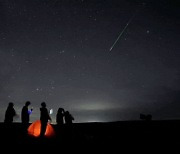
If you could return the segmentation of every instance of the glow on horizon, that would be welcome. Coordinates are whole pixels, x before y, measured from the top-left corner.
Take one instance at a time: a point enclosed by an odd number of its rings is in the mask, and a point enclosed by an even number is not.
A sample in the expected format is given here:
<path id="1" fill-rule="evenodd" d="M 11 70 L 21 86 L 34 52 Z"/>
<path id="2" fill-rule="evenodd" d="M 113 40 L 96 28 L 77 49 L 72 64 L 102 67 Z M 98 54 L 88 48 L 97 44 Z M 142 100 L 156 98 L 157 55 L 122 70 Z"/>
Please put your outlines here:
<path id="1" fill-rule="evenodd" d="M 97 102 L 93 101 L 95 102 L 88 102 L 80 104 L 79 105 L 74 107 L 75 110 L 108 110 L 106 109 L 110 110 L 108 109 L 114 109 L 115 108 L 113 105 L 112 107 L 112 103 L 106 102 Z M 116 107 L 117 108 L 117 105 Z"/>

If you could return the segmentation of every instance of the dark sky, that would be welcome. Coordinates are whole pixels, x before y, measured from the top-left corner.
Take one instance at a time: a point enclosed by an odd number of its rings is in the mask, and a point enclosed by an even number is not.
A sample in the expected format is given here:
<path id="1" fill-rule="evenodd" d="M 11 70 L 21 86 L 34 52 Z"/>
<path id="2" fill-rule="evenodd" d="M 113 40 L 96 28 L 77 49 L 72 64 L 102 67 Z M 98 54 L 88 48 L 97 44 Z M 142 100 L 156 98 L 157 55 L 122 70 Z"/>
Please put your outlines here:
<path id="1" fill-rule="evenodd" d="M 153 119 L 180 119 L 180 27 L 180 3 L 176 0 L 67 0 L 0 0 L 0 121 L 4 121 L 4 114 L 9 101 L 14 102 L 14 107 L 19 115 L 22 107 L 27 100 L 32 102 L 31 106 L 34 110 L 31 116 L 31 122 L 39 118 L 39 108 L 42 101 L 45 101 L 48 109 L 53 109 L 52 119 L 55 123 L 55 117 L 58 107 L 62 107 L 70 112 L 74 117 L 76 122 L 131 120 L 139 120 L 139 113 L 152 114 Z M 110 50 L 113 44 L 125 27 L 129 20 L 131 21 L 111 51 Z M 20 116 L 15 118 L 15 121 L 20 121 Z"/>

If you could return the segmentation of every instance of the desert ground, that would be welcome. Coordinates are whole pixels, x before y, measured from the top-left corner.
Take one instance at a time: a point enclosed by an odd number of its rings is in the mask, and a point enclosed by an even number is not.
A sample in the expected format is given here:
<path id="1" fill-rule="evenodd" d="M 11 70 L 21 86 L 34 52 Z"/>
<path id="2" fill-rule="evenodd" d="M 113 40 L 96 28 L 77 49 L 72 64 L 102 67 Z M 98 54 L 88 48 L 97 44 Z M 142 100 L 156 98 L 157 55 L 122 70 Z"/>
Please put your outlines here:
<path id="1" fill-rule="evenodd" d="M 172 120 L 154 121 L 156 120 L 148 121 L 141 120 L 137 121 L 127 121 L 107 122 L 99 123 L 101 122 L 83 123 L 73 123 L 69 129 L 66 125 L 60 126 L 55 125 L 57 124 L 51 124 L 54 130 L 55 134 L 54 136 L 41 138 L 23 134 L 22 125 L 21 123 L 14 123 L 8 128 L 4 123 L 0 123 L 0 132 L 1 146 L 3 150 L 16 152 L 28 152 L 36 150 L 41 151 L 41 153 L 66 153 L 72 152 L 75 153 L 110 153 L 108 154 L 117 153 L 166 153 L 164 152 L 173 153 L 180 153 L 180 120 Z"/>

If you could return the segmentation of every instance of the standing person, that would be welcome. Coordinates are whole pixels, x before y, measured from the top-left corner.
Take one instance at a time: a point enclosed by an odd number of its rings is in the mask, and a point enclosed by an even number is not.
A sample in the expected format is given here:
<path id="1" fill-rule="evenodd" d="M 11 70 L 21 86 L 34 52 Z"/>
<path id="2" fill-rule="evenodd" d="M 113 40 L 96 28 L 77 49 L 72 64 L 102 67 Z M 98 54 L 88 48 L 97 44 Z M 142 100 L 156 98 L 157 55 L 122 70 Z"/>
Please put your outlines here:
<path id="1" fill-rule="evenodd" d="M 66 138 L 67 140 L 71 140 L 73 135 L 73 125 L 72 125 L 74 118 L 69 112 L 70 111 L 65 111 L 65 130 Z"/>
<path id="2" fill-rule="evenodd" d="M 56 122 L 58 127 L 57 134 L 55 135 L 59 136 L 59 137 L 63 142 L 64 138 L 64 130 L 65 132 L 64 125 L 64 114 L 65 112 L 63 108 L 58 108 L 58 110 L 56 116 Z"/>
<path id="3" fill-rule="evenodd" d="M 13 118 L 16 116 L 16 112 L 14 108 L 14 103 L 10 102 L 9 103 L 7 109 L 6 109 L 4 122 L 8 124 L 11 124 L 13 122 Z"/>
<path id="4" fill-rule="evenodd" d="M 41 103 L 40 114 L 41 128 L 40 137 L 44 137 L 45 132 L 46 130 L 47 124 L 50 119 L 51 122 L 51 118 L 48 111 L 46 107 L 46 103 L 44 102 Z"/>
<path id="5" fill-rule="evenodd" d="M 72 121 L 74 120 L 74 117 L 68 112 L 70 111 L 66 111 L 65 114 L 65 122 L 68 126 L 69 125 L 73 123 Z"/>
<path id="6" fill-rule="evenodd" d="M 56 122 L 58 126 L 59 124 L 59 126 L 64 124 L 64 114 L 65 112 L 63 108 L 58 108 L 58 110 L 56 116 Z"/>
<path id="7" fill-rule="evenodd" d="M 27 133 L 27 129 L 29 124 L 30 117 L 30 113 L 31 114 L 33 109 L 31 107 L 31 110 L 28 109 L 28 106 L 32 103 L 30 101 L 26 101 L 26 102 L 22 109 L 21 114 L 21 119 L 24 131 L 26 132 L 24 133 Z"/>

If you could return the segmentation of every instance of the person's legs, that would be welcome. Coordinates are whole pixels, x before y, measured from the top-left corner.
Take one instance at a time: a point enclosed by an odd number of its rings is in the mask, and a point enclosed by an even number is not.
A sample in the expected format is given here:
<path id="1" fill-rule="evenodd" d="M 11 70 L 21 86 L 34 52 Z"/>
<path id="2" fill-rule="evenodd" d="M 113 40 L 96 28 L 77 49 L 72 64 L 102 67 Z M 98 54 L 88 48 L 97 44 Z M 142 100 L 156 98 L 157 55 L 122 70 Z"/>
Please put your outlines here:
<path id="1" fill-rule="evenodd" d="M 47 123 L 48 122 L 41 121 L 41 128 L 40 133 L 40 137 L 44 137 L 46 129 Z"/>

